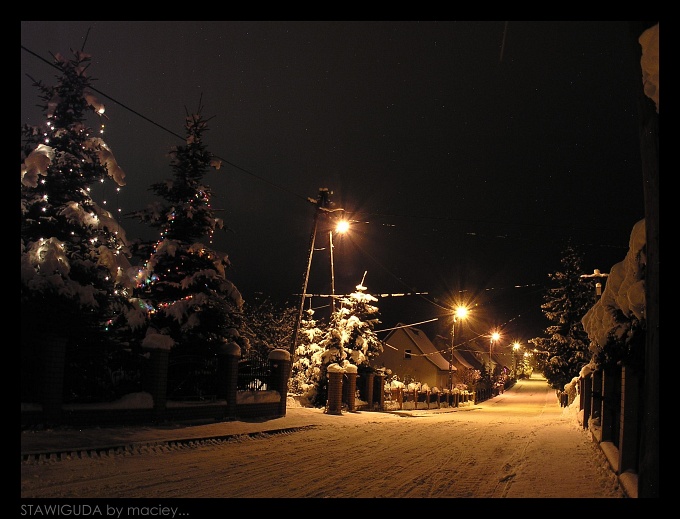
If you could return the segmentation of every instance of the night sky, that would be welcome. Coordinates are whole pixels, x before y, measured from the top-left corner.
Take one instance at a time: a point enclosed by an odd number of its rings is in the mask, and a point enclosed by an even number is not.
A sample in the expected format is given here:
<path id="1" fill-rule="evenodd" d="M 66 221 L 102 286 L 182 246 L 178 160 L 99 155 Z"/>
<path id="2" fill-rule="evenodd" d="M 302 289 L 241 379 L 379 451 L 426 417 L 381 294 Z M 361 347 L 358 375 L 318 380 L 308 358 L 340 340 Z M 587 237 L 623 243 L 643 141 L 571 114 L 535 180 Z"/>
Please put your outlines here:
<path id="1" fill-rule="evenodd" d="M 214 248 L 228 253 L 234 267 L 228 275 L 249 302 L 259 293 L 298 306 L 306 266 L 316 198 L 320 188 L 332 190 L 331 200 L 354 224 L 349 234 L 333 236 L 336 294 L 350 293 L 361 280 L 371 294 L 419 293 L 400 297 L 379 297 L 382 328 L 437 319 L 421 326 L 431 336 L 449 333 L 454 301 L 475 305 L 466 334 L 483 334 L 498 326 L 509 342 L 540 336 L 547 325 L 539 309 L 548 274 L 560 269 L 561 253 L 569 240 L 585 253 L 584 273 L 605 272 L 625 257 L 633 224 L 645 216 L 636 99 L 642 81 L 635 63 L 641 53 L 626 22 L 589 21 L 342 21 L 157 21 L 21 21 L 21 123 L 40 124 L 39 96 L 27 74 L 52 85 L 56 78 L 50 54 L 82 48 L 93 57 L 90 74 L 107 114 L 105 139 L 126 174 L 127 184 L 118 196 L 112 183 L 94 196 L 107 199 L 109 211 L 133 212 L 155 199 L 148 186 L 171 175 L 168 150 L 182 141 L 184 118 L 202 103 L 204 116 L 211 118 L 205 140 L 209 150 L 225 162 L 205 178 L 214 193 L 213 206 L 230 231 L 216 236 Z M 329 218 L 320 218 L 307 293 L 330 294 Z M 129 238 L 154 238 L 157 232 L 130 219 L 120 218 Z M 329 298 L 312 298 L 319 318 L 327 315 Z"/>

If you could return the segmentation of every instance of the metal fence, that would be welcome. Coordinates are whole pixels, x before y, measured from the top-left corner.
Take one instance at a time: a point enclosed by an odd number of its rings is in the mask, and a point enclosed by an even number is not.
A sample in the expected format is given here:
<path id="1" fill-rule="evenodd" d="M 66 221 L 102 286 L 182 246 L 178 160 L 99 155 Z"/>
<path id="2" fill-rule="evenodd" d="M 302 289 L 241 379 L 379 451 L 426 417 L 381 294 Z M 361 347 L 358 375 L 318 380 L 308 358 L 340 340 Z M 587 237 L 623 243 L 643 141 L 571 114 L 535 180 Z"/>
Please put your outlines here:
<path id="1" fill-rule="evenodd" d="M 168 377 L 167 394 L 169 399 L 175 400 L 198 401 L 215 401 L 217 392 L 217 378 L 218 360 L 216 356 L 185 355 L 179 355 L 171 358 L 168 367 Z"/>
<path id="2" fill-rule="evenodd" d="M 269 389 L 271 376 L 269 359 L 257 352 L 252 350 L 242 356 L 238 363 L 237 390 L 242 391 L 263 391 Z"/>

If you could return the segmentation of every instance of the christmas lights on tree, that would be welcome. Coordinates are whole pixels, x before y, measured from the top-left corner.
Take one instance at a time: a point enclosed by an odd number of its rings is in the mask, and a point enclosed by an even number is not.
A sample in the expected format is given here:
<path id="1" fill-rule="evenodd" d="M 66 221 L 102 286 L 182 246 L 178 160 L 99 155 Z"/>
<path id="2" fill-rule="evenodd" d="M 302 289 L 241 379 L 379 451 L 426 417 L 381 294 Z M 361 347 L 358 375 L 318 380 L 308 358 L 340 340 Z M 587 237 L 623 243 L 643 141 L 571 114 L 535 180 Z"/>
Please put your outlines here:
<path id="1" fill-rule="evenodd" d="M 101 379 L 107 376 L 106 360 L 125 346 L 118 333 L 125 329 L 124 312 L 133 283 L 127 276 L 130 266 L 125 234 L 114 216 L 91 197 L 92 185 L 113 181 L 118 187 L 125 185 L 125 174 L 102 138 L 103 124 L 98 134 L 87 125 L 87 116 L 104 117 L 104 108 L 91 92 L 91 80 L 87 74 L 90 56 L 78 50 L 69 60 L 58 54 L 54 56 L 54 64 L 59 72 L 55 86 L 33 80 L 38 91 L 45 120 L 40 126 L 23 125 L 21 129 L 21 249 L 22 383 L 22 397 L 37 390 L 44 345 L 56 341 L 65 344 L 67 364 L 72 368 L 72 376 L 66 378 L 65 395 L 74 399 L 101 385 Z"/>
<path id="2" fill-rule="evenodd" d="M 211 242 L 215 230 L 223 228 L 222 220 L 215 217 L 210 201 L 212 192 L 202 181 L 211 167 L 218 168 L 220 164 L 203 144 L 203 133 L 209 129 L 199 107 L 198 114 L 187 114 L 185 126 L 186 143 L 171 150 L 172 178 L 152 185 L 151 190 L 163 200 L 129 215 L 158 229 L 159 237 L 154 243 L 142 244 L 137 252 L 148 259 L 138 273 L 135 297 L 144 302 L 139 309 L 146 309 L 146 338 L 156 347 L 159 334 L 166 336 L 164 344 L 171 345 L 171 359 L 189 356 L 197 360 L 198 371 L 207 372 L 220 348 L 226 342 L 236 342 L 244 351 L 249 345 L 242 333 L 242 318 L 243 300 L 240 292 L 225 275 L 231 264 L 227 256 L 208 247 L 202 240 Z M 196 377 L 195 367 L 187 367 L 187 372 L 169 374 L 168 393 L 171 397 L 192 397 L 210 392 L 216 377 Z"/>

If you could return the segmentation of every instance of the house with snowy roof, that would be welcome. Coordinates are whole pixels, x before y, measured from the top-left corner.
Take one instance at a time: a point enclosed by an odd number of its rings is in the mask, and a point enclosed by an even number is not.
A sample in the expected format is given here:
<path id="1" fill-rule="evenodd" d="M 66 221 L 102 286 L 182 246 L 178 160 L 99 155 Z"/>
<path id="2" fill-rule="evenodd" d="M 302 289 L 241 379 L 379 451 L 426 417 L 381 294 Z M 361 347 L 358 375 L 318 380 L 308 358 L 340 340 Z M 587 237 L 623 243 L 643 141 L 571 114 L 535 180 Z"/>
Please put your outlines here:
<path id="1" fill-rule="evenodd" d="M 453 365 L 457 368 L 459 379 L 463 379 L 462 374 L 465 370 L 473 370 L 483 372 L 485 369 L 484 359 L 479 354 L 478 350 L 470 346 L 470 341 L 465 341 L 454 346 L 453 355 Z M 437 335 L 433 341 L 437 349 L 441 351 L 445 351 L 450 348 L 450 338 L 439 335 Z"/>
<path id="2" fill-rule="evenodd" d="M 464 341 L 455 345 L 453 359 L 453 364 L 457 368 L 459 375 L 466 369 L 471 369 L 483 373 L 489 370 L 489 343 L 483 339 L 477 338 Z M 491 358 L 492 373 L 497 374 L 512 367 L 512 361 L 514 357 L 506 351 L 508 347 L 502 347 L 497 344 L 492 347 Z M 438 335 L 434 340 L 435 347 L 444 352 L 449 345 L 449 338 Z"/>
<path id="3" fill-rule="evenodd" d="M 469 343 L 468 349 L 483 365 L 485 370 L 489 370 L 490 363 L 492 372 L 496 376 L 503 372 L 508 373 L 512 368 L 512 364 L 513 358 L 510 345 L 505 345 L 498 343 L 491 344 L 486 340 L 474 340 Z M 491 357 L 491 362 L 489 363 L 489 357 Z"/>
<path id="4" fill-rule="evenodd" d="M 397 375 L 401 381 L 413 381 L 428 385 L 431 389 L 435 388 L 444 389 L 448 388 L 449 372 L 449 361 L 435 346 L 423 331 L 417 328 L 399 323 L 393 328 L 383 341 L 383 352 L 371 362 L 373 367 L 389 369 L 393 375 Z M 455 386 L 457 368 L 452 365 L 453 382 Z"/>

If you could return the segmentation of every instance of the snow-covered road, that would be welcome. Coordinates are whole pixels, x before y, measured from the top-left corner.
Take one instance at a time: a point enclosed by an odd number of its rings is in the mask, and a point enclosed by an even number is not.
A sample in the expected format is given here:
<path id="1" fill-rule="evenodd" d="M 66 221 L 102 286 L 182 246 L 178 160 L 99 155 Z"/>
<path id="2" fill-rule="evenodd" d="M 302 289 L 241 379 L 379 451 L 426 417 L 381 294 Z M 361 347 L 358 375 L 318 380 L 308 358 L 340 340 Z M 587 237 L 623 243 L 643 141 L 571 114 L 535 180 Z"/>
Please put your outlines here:
<path id="1" fill-rule="evenodd" d="M 519 381 L 510 391 L 468 409 L 445 413 L 423 411 L 404 416 L 392 413 L 361 412 L 327 416 L 321 409 L 290 409 L 284 421 L 314 424 L 288 433 L 237 436 L 227 440 L 203 442 L 179 447 L 160 447 L 124 454 L 21 465 L 21 498 L 342 498 L 436 498 L 455 497 L 496 498 L 504 497 L 621 498 L 625 496 L 604 455 L 568 408 L 560 408 L 554 393 L 542 377 Z"/>

